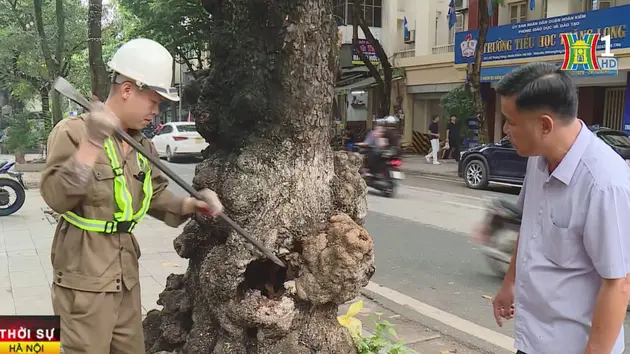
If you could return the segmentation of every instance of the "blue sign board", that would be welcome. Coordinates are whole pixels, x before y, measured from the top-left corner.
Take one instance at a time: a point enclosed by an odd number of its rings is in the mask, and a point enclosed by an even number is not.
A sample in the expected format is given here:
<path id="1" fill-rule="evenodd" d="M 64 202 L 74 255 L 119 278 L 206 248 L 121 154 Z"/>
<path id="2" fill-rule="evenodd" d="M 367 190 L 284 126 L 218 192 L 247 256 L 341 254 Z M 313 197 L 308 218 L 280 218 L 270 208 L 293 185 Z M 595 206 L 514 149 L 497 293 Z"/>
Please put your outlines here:
<path id="1" fill-rule="evenodd" d="M 626 84 L 625 98 L 623 116 L 623 124 L 622 129 L 625 133 L 630 135 L 630 73 L 627 73 Z"/>
<path id="2" fill-rule="evenodd" d="M 485 68 L 482 66 L 480 77 L 480 82 L 498 82 L 508 73 L 513 70 L 519 67 L 519 65 L 511 65 L 513 66 L 491 67 Z M 575 78 L 586 77 L 609 76 L 613 76 L 617 75 L 617 71 L 600 70 L 602 71 L 577 70 L 575 71 L 567 71 L 571 76 Z M 560 62 L 555 63 L 558 67 L 563 64 Z"/>
<path id="3" fill-rule="evenodd" d="M 554 55 L 562 55 L 566 52 L 561 37 L 561 33 L 577 33 L 580 39 L 584 33 L 599 33 L 603 36 L 610 35 L 611 49 L 630 48 L 630 40 L 626 33 L 630 17 L 630 5 L 623 5 L 610 8 L 524 22 L 494 27 L 489 28 L 484 49 L 483 61 L 492 61 L 531 58 Z M 455 38 L 455 64 L 473 63 L 478 36 L 478 30 L 457 32 Z M 605 43 L 601 40 L 597 47 L 599 51 L 604 49 Z"/>

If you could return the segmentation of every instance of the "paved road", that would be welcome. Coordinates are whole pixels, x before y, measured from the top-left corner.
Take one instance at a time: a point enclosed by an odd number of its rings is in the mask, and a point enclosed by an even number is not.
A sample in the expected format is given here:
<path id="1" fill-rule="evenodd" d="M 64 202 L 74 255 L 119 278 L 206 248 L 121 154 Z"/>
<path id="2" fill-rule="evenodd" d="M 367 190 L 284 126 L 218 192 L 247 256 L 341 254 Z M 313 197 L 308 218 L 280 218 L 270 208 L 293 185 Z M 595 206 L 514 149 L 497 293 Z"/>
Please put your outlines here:
<path id="1" fill-rule="evenodd" d="M 377 192 L 370 192 L 368 199 L 370 211 L 366 220 L 366 227 L 374 239 L 376 252 L 376 272 L 372 280 L 380 284 L 472 322 L 509 336 L 513 336 L 513 323 L 509 322 L 501 329 L 495 324 L 491 309 L 491 303 L 487 296 L 494 296 L 502 280 L 494 276 L 469 236 L 472 229 L 484 214 L 484 203 L 488 198 L 499 197 L 516 198 L 520 188 L 506 187 L 496 187 L 489 191 L 479 191 L 468 189 L 462 182 L 431 177 L 409 177 L 395 199 L 382 198 Z M 194 173 L 194 164 L 171 164 L 185 179 L 191 180 Z M 630 322 L 626 320 L 626 345 L 630 348 Z"/>
<path id="2" fill-rule="evenodd" d="M 186 181 L 192 184 L 192 180 L 195 174 L 195 169 L 196 163 L 192 162 L 188 160 L 183 160 L 182 162 L 172 163 L 163 160 L 164 163 Z M 169 189 L 175 193 L 181 195 L 188 195 L 188 193 L 180 187 L 176 185 L 173 181 L 170 181 Z"/>

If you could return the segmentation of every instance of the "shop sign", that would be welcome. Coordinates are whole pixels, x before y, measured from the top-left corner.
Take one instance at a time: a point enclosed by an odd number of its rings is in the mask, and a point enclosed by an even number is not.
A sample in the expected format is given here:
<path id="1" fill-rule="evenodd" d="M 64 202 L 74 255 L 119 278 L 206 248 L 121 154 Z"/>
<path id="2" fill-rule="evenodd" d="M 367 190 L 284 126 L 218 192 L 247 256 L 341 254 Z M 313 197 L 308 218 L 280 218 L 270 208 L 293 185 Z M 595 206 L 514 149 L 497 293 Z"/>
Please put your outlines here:
<path id="1" fill-rule="evenodd" d="M 624 5 L 610 8 L 524 22 L 494 27 L 489 28 L 484 49 L 483 62 L 530 58 L 565 54 L 565 48 L 561 34 L 572 33 L 583 39 L 586 34 L 600 34 L 596 49 L 603 52 L 608 44 L 612 50 L 624 48 L 630 48 L 630 40 L 627 36 L 628 19 L 630 18 L 630 5 Z M 455 38 L 455 64 L 473 63 L 478 36 L 478 30 L 457 32 Z M 609 38 L 610 43 L 605 42 L 604 38 Z"/>
<path id="2" fill-rule="evenodd" d="M 480 75 L 480 82 L 498 82 L 506 75 L 511 71 L 519 67 L 519 65 L 514 65 L 512 66 L 493 67 L 485 68 L 482 67 Z M 574 78 L 588 77 L 609 76 L 613 76 L 617 75 L 617 71 L 607 70 L 571 70 L 567 72 Z M 556 62 L 555 65 L 561 67 L 563 63 L 561 62 Z"/>
<path id="3" fill-rule="evenodd" d="M 374 46 L 366 39 L 359 39 L 359 45 L 361 50 L 368 58 L 373 65 L 378 66 L 380 62 L 376 54 Z M 352 64 L 357 65 L 364 65 L 363 61 L 360 58 L 353 46 L 353 53 Z"/>

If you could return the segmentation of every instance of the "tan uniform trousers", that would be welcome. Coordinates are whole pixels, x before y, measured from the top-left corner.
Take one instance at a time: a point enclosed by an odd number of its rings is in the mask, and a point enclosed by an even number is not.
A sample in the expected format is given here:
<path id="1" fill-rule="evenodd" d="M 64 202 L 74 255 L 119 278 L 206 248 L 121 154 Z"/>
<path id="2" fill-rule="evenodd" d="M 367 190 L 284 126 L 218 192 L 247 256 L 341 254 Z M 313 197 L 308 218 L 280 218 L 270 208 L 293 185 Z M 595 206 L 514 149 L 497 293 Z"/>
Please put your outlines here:
<path id="1" fill-rule="evenodd" d="M 138 283 L 129 292 L 124 286 L 121 292 L 87 292 L 66 288 L 53 284 L 52 289 L 52 302 L 55 315 L 59 315 L 61 319 L 61 343 L 64 354 L 145 354 L 145 349 L 142 322 L 140 283 Z"/>

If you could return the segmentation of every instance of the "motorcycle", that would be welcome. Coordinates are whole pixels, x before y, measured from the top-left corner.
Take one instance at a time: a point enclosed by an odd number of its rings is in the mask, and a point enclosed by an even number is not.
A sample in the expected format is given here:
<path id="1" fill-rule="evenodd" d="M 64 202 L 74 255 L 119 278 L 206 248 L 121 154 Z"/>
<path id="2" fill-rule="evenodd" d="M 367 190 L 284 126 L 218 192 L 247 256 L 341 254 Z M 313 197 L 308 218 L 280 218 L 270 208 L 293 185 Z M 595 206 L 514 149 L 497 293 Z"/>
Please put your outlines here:
<path id="1" fill-rule="evenodd" d="M 503 278 L 507 272 L 517 240 L 518 234 L 520 230 L 522 212 L 515 203 L 504 199 L 494 199 L 489 204 L 487 213 L 481 227 L 486 229 L 479 233 L 487 238 L 477 240 L 480 250 L 489 264 L 490 267 L 497 276 Z"/>
<path id="2" fill-rule="evenodd" d="M 481 226 L 484 230 L 480 230 L 476 235 L 485 235 L 484 239 L 477 238 L 476 240 L 482 253 L 489 264 L 490 267 L 497 276 L 503 278 L 507 272 L 510 263 L 520 230 L 522 216 L 522 212 L 515 203 L 502 199 L 495 199 L 490 202 L 485 219 Z M 630 305 L 629 303 L 626 310 L 630 312 Z"/>
<path id="3" fill-rule="evenodd" d="M 379 171 L 370 171 L 371 173 L 364 173 L 363 178 L 368 186 L 382 192 L 386 197 L 391 198 L 395 196 L 396 191 L 399 181 L 404 179 L 404 174 L 399 170 L 402 165 L 402 161 L 396 153 L 396 149 L 392 148 L 382 153 L 381 159 L 383 159 L 383 163 Z M 362 149 L 361 152 L 366 153 L 368 149 Z"/>
<path id="4" fill-rule="evenodd" d="M 5 161 L 6 162 L 0 162 L 0 216 L 7 216 L 13 214 L 23 207 L 26 197 L 25 192 L 28 189 L 23 180 L 22 173 L 9 170 L 15 165 L 14 161 L 10 163 Z M 16 197 L 12 203 L 10 190 L 14 190 Z"/>

